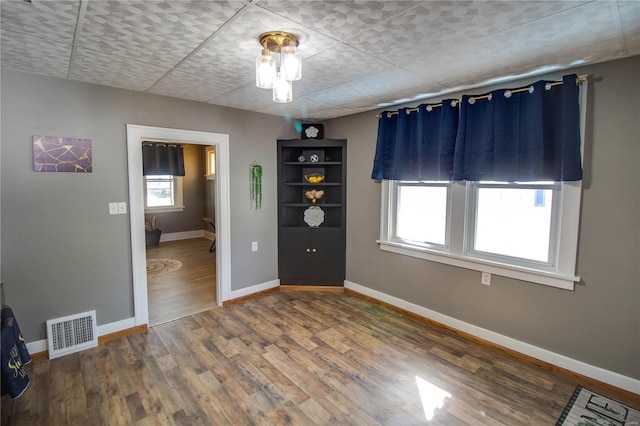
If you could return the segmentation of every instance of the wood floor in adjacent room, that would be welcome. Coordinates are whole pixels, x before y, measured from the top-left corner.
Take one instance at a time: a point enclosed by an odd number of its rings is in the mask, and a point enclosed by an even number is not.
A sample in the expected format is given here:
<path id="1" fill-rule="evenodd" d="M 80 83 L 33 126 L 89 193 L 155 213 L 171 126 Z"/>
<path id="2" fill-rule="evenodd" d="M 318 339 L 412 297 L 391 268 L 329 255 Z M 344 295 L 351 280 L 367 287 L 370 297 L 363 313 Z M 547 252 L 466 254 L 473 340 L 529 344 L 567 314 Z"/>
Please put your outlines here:
<path id="1" fill-rule="evenodd" d="M 157 277 L 147 279 L 148 288 L 149 324 L 152 326 L 214 308 L 216 307 L 216 253 L 208 250 L 211 244 L 210 240 L 203 238 L 195 238 L 184 240 L 162 242 L 157 246 L 147 247 L 147 259 L 172 259 L 182 261 L 182 267 L 176 271 Z"/>
<path id="2" fill-rule="evenodd" d="M 13 405 L 11 425 L 213 425 L 288 424 L 419 425 L 554 425 L 578 382 L 536 366 L 359 297 L 344 293 L 280 291 L 150 328 L 147 333 L 139 333 L 108 342 L 98 347 L 50 361 L 40 360 L 27 367 L 32 381 L 30 388 Z"/>

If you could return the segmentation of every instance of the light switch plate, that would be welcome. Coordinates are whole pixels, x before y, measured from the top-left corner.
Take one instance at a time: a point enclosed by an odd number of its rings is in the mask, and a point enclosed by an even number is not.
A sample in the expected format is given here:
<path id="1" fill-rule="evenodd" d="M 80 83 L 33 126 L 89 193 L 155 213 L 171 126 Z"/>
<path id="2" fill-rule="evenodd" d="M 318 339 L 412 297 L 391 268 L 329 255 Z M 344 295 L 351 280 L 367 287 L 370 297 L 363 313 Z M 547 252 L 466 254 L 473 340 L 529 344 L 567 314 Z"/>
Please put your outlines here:
<path id="1" fill-rule="evenodd" d="M 109 209 L 109 213 L 110 215 L 114 215 L 118 214 L 118 203 L 116 202 L 110 202 L 108 203 Z"/>
<path id="2" fill-rule="evenodd" d="M 127 212 L 127 203 L 125 202 L 118 202 L 117 205 L 118 214 L 126 214 Z"/>

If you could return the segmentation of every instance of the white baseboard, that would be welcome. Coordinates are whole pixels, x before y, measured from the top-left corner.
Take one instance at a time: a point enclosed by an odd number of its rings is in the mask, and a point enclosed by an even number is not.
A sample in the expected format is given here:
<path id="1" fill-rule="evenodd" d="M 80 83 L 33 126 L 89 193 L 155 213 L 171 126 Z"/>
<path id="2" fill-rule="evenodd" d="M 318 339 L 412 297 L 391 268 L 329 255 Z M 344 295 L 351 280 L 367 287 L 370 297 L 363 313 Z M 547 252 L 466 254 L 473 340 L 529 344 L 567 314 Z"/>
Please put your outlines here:
<path id="1" fill-rule="evenodd" d="M 188 231 L 171 233 L 161 234 L 160 242 L 174 241 L 195 238 L 204 237 L 205 231 L 203 230 L 194 230 L 192 231 Z"/>
<path id="2" fill-rule="evenodd" d="M 136 327 L 135 318 L 129 318 L 122 320 L 97 326 L 97 333 L 99 337 L 102 336 Z M 40 340 L 26 343 L 29 354 L 33 354 L 48 351 L 47 339 Z"/>
<path id="3" fill-rule="evenodd" d="M 203 237 L 212 241 L 215 240 L 216 236 L 216 234 L 210 231 L 206 231 L 205 229 L 203 236 Z"/>
<path id="4" fill-rule="evenodd" d="M 346 288 L 440 323 L 493 343 L 554 365 L 640 395 L 640 380 L 594 366 L 509 337 L 474 325 L 389 295 L 346 280 L 343 284 Z"/>
<path id="5" fill-rule="evenodd" d="M 44 340 L 40 340 L 26 343 L 27 348 L 30 354 L 34 354 L 44 352 L 48 350 L 47 344 L 47 340 L 45 338 Z"/>
<path id="6" fill-rule="evenodd" d="M 266 290 L 280 286 L 280 280 L 278 279 L 267 282 L 244 288 L 239 290 L 235 290 L 231 291 L 229 300 L 231 300 L 246 296 Z"/>
<path id="7" fill-rule="evenodd" d="M 132 328 L 136 327 L 135 319 L 134 317 L 122 320 L 97 326 L 98 336 L 101 336 L 113 333 Z"/>

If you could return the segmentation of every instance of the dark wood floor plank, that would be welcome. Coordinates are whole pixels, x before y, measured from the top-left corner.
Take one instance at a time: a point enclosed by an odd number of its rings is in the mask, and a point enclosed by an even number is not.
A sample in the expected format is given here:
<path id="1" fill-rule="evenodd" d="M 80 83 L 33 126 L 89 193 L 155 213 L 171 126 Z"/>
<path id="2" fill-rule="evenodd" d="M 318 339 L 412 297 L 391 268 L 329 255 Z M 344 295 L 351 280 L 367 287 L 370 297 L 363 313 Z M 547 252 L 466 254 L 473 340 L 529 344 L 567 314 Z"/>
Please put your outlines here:
<path id="1" fill-rule="evenodd" d="M 262 425 L 320 424 L 413 425 L 424 424 L 435 425 L 547 425 L 555 423 L 578 382 L 569 376 L 557 374 L 447 330 L 347 293 L 274 292 L 220 309 L 214 309 L 150 328 L 148 332 L 122 337 L 85 351 L 54 360 L 35 361 L 27 367 L 33 382 L 23 397 L 16 400 L 11 409 L 10 425 L 209 425 L 223 424 Z M 422 401 L 437 395 L 431 410 Z"/>

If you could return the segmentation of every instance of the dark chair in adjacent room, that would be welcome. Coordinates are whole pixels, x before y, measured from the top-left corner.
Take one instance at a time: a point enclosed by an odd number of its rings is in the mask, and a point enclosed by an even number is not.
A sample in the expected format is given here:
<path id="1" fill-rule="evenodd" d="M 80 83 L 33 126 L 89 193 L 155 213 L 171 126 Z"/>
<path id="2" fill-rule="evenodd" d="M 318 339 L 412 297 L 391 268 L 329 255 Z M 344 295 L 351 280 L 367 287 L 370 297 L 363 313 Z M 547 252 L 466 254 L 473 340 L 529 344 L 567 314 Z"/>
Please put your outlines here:
<path id="1" fill-rule="evenodd" d="M 212 243 L 209 249 L 209 252 L 214 252 L 216 249 L 216 237 L 215 235 L 216 231 L 215 224 L 213 220 L 209 218 L 203 218 L 204 221 L 208 223 L 211 227 L 214 234 L 214 238 Z"/>

